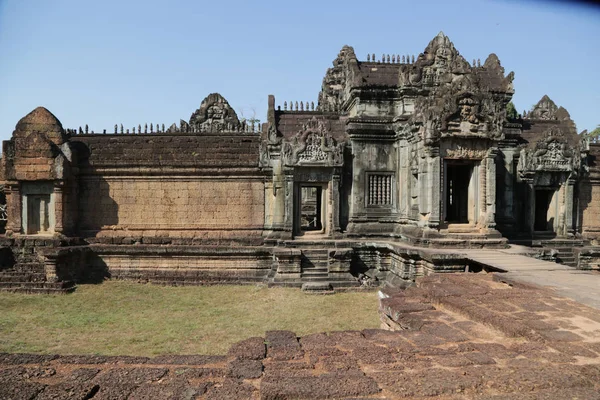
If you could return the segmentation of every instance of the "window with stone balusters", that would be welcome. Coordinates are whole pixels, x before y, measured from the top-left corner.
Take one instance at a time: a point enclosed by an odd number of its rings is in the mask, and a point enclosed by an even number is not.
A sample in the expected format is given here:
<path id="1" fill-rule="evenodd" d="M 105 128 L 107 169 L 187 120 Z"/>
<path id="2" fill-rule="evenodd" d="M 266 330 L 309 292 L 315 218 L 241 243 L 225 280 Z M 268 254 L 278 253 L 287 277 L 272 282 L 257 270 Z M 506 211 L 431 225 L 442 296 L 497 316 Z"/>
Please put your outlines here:
<path id="1" fill-rule="evenodd" d="M 367 207 L 391 207 L 393 204 L 393 173 L 367 173 L 367 191 L 366 195 L 367 203 Z"/>

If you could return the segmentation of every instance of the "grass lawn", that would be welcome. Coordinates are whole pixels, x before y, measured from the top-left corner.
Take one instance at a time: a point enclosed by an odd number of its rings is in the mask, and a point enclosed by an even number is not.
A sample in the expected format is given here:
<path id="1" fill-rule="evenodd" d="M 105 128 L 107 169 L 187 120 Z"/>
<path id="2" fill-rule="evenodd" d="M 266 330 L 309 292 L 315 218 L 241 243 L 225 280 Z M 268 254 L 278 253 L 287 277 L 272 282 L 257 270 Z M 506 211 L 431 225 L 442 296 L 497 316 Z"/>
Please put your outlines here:
<path id="1" fill-rule="evenodd" d="M 253 336 L 263 336 L 266 330 L 286 329 L 301 335 L 324 331 L 373 328 L 379 327 L 376 292 L 350 292 L 324 296 L 303 294 L 299 289 L 271 288 L 251 286 L 168 287 L 113 281 L 109 281 L 99 285 L 80 285 L 73 294 L 52 296 L 0 293 L 0 352 L 24 352 L 70 354 L 127 355 L 150 356 L 160 354 L 224 354 L 232 343 Z"/>

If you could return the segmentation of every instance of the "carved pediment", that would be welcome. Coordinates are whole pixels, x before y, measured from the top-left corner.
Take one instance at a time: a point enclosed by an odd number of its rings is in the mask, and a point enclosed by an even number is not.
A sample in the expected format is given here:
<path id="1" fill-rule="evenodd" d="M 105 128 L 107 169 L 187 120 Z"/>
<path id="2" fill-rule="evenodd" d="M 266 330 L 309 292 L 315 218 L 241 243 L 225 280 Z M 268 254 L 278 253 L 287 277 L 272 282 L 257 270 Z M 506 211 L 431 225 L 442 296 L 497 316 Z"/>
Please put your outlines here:
<path id="1" fill-rule="evenodd" d="M 213 132 L 234 131 L 238 130 L 241 125 L 236 113 L 224 97 L 217 93 L 212 93 L 205 98 L 202 102 L 199 109 L 194 112 L 191 117 L 189 123 L 195 130 L 203 132 Z"/>
<path id="2" fill-rule="evenodd" d="M 553 126 L 544 133 L 544 138 L 537 142 L 533 149 L 522 149 L 518 167 L 520 173 L 543 171 L 548 172 L 570 172 L 578 170 L 580 161 L 580 153 L 578 148 L 572 148 L 569 144 L 563 131 L 557 126 Z"/>
<path id="3" fill-rule="evenodd" d="M 344 143 L 339 143 L 331 136 L 329 122 L 314 117 L 303 125 L 301 130 L 294 136 L 290 139 L 283 142 L 282 149 L 282 156 L 284 164 L 290 166 L 312 165 L 327 166 L 343 166 L 343 153 Z"/>
<path id="4" fill-rule="evenodd" d="M 418 57 L 414 65 L 404 73 L 400 73 L 400 85 L 436 86 L 451 83 L 455 74 L 467 74 L 471 69 L 467 61 L 461 56 L 447 36 L 440 32 L 428 45 L 424 51 Z"/>
<path id="5" fill-rule="evenodd" d="M 557 118 L 556 114 L 558 110 L 557 105 L 545 94 L 540 101 L 536 104 L 528 115 L 528 118 L 532 119 L 547 120 L 556 120 Z"/>

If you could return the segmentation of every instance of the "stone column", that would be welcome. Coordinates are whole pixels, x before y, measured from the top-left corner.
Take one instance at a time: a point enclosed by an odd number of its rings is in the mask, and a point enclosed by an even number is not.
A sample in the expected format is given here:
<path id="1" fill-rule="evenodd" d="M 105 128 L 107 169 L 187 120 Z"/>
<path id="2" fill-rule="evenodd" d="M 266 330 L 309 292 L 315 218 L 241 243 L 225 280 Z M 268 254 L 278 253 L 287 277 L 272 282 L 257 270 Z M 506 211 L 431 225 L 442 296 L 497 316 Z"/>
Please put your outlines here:
<path id="1" fill-rule="evenodd" d="M 334 173 L 332 179 L 330 183 L 330 203 L 329 207 L 331 207 L 331 224 L 330 235 L 334 235 L 335 232 L 339 232 L 340 222 L 340 196 L 339 192 L 340 184 L 340 176 L 338 173 Z"/>
<path id="2" fill-rule="evenodd" d="M 428 227 L 434 229 L 439 229 L 441 218 L 441 213 L 440 202 L 442 187 L 440 180 L 441 180 L 441 160 L 438 148 L 431 148 L 429 154 L 429 177 L 428 182 L 430 189 L 429 193 L 430 199 L 429 203 L 430 209 L 429 221 L 428 222 Z"/>
<path id="3" fill-rule="evenodd" d="M 574 236 L 575 234 L 573 219 L 574 197 L 574 186 L 577 180 L 570 178 L 565 182 L 565 198 L 564 202 L 565 216 L 565 232 L 567 236 Z"/>
<path id="4" fill-rule="evenodd" d="M 63 234 L 63 226 L 64 220 L 63 213 L 65 208 L 64 205 L 64 182 L 55 182 L 54 187 L 54 215 L 55 221 L 54 232 L 57 234 Z"/>
<path id="5" fill-rule="evenodd" d="M 488 229 L 495 229 L 496 224 L 495 220 L 496 200 L 496 165 L 495 160 L 498 150 L 497 148 L 490 148 L 486 157 L 486 167 L 485 172 L 486 176 L 485 195 L 485 227 Z"/>
<path id="6" fill-rule="evenodd" d="M 5 187 L 7 204 L 6 203 L 7 217 L 6 234 L 10 236 L 15 233 L 18 234 L 22 232 L 22 202 L 20 188 L 18 182 L 13 182 L 6 185 Z"/>
<path id="7" fill-rule="evenodd" d="M 295 209 L 294 204 L 297 193 L 295 193 L 294 178 L 292 174 L 286 174 L 285 179 L 283 183 L 284 189 L 285 203 L 285 207 L 283 223 L 283 227 L 285 231 L 290 233 L 290 235 L 293 235 L 293 225 L 295 216 L 294 215 Z"/>

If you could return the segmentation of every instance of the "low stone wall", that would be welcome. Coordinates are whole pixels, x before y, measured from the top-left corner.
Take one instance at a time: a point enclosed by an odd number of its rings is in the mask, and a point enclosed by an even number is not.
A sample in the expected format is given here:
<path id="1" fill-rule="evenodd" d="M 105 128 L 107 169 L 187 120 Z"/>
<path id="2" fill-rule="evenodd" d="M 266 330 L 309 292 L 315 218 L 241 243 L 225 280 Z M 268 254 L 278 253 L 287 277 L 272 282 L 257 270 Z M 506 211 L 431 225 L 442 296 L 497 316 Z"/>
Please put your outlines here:
<path id="1" fill-rule="evenodd" d="M 272 255 L 270 249 L 245 247 L 195 246 L 171 246 L 149 245 L 127 246 L 94 245 L 90 246 L 93 255 L 88 266 L 93 270 L 105 270 L 109 278 L 174 285 L 195 284 L 234 283 L 245 283 L 265 281 L 272 268 Z"/>

